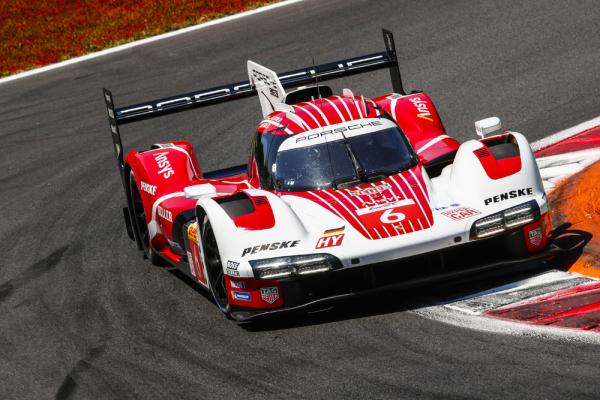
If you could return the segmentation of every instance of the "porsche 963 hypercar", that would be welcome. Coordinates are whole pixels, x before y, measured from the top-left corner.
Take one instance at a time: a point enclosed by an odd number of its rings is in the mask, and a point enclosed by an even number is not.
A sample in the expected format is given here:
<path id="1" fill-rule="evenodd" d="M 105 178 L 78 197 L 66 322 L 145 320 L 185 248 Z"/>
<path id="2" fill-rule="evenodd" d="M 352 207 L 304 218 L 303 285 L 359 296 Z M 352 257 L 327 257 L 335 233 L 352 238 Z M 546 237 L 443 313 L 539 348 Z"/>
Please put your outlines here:
<path id="1" fill-rule="evenodd" d="M 221 312 L 241 322 L 262 315 L 314 306 L 333 299 L 447 279 L 469 273 L 481 273 L 545 256 L 552 250 L 547 241 L 551 227 L 547 200 L 536 162 L 526 138 L 520 133 L 500 130 L 500 120 L 494 117 L 475 122 L 478 138 L 461 143 L 447 134 L 432 100 L 422 91 L 404 92 L 392 33 L 383 29 L 385 51 L 278 74 L 252 61 L 247 61 L 249 80 L 118 108 L 108 90 L 103 92 L 126 203 L 124 217 L 128 235 L 153 263 L 164 263 L 179 269 L 212 294 Z M 255 95 L 259 97 L 263 117 L 252 136 L 248 164 L 209 172 L 202 171 L 191 143 L 182 140 L 160 142 L 143 151 L 130 150 L 125 157 L 119 128 L 125 123 Z M 394 91 L 370 99 L 346 89 L 337 95 L 321 81 L 388 68 Z"/>

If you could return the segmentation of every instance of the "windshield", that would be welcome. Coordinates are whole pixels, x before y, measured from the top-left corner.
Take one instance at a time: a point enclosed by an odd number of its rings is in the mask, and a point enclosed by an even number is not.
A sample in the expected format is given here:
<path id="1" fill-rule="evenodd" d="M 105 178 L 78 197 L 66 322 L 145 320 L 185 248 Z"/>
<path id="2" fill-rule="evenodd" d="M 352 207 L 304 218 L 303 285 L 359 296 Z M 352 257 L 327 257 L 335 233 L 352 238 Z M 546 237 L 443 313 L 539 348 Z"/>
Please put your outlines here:
<path id="1" fill-rule="evenodd" d="M 417 162 L 417 158 L 404 135 L 392 121 L 385 119 L 371 119 L 356 122 L 341 124 L 321 130 L 314 130 L 290 137 L 281 143 L 271 170 L 274 180 L 274 189 L 281 191 L 302 191 L 318 189 L 349 187 L 360 183 L 383 179 L 386 176 L 409 168 Z"/>

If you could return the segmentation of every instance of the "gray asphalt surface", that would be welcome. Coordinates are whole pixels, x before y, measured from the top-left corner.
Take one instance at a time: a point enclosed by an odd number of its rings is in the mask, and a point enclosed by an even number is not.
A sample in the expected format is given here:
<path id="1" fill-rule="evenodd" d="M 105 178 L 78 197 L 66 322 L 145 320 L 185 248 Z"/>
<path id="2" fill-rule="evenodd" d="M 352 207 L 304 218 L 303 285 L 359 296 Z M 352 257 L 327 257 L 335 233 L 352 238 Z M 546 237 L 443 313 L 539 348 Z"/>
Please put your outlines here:
<path id="1" fill-rule="evenodd" d="M 395 31 L 406 87 L 424 89 L 435 99 L 449 133 L 463 140 L 474 136 L 473 121 L 497 114 L 506 126 L 535 140 L 600 114 L 600 9 L 596 1 L 379 1 L 342 0 L 305 2 L 13 82 L 0 85 L 0 254 L 0 399 L 58 398 L 124 399 L 213 398 L 600 398 L 600 349 L 596 346 L 483 333 L 446 325 L 406 312 L 417 304 L 413 296 L 397 294 L 381 299 L 354 301 L 332 311 L 248 328 L 224 319 L 206 296 L 175 274 L 148 264 L 125 236 L 121 213 L 124 198 L 116 170 L 100 88 L 111 88 L 119 106 L 245 78 L 245 62 L 249 58 L 280 71 L 331 60 L 382 50 L 381 26 Z M 252 131 L 260 116 L 258 99 L 250 99 L 130 125 L 122 129 L 126 148 L 144 148 L 155 141 L 180 138 L 193 140 L 205 170 L 244 162 Z M 333 83 L 334 90 L 347 86 L 358 92 L 373 96 L 389 90 L 386 71 Z"/>

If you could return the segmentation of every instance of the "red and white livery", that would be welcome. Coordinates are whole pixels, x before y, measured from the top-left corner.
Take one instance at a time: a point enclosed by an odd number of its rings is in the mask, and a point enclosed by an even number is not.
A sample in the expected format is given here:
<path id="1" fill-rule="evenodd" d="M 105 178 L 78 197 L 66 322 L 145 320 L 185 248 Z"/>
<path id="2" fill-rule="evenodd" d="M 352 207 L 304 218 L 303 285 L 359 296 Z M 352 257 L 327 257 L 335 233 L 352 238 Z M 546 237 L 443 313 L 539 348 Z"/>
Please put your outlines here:
<path id="1" fill-rule="evenodd" d="M 391 33 L 383 31 L 387 51 L 285 73 L 280 75 L 258 64 L 248 61 L 248 81 L 115 109 L 110 91 L 104 91 L 116 154 L 126 194 L 125 222 L 130 236 L 153 262 L 175 266 L 212 293 L 221 311 L 240 321 L 279 311 L 300 309 L 334 299 L 495 269 L 548 254 L 550 225 L 547 200 L 535 159 L 523 134 L 501 130 L 497 117 L 476 122 L 478 138 L 461 144 L 447 134 L 431 99 L 423 92 L 404 93 Z M 163 141 L 144 151 L 130 151 L 124 158 L 118 126 L 130 121 L 258 94 L 263 114 L 253 137 L 248 164 L 205 173 L 199 165 L 192 144 L 185 141 Z M 395 92 L 369 98 L 346 89 L 335 95 L 329 87 L 314 82 L 377 69 L 389 68 Z"/>

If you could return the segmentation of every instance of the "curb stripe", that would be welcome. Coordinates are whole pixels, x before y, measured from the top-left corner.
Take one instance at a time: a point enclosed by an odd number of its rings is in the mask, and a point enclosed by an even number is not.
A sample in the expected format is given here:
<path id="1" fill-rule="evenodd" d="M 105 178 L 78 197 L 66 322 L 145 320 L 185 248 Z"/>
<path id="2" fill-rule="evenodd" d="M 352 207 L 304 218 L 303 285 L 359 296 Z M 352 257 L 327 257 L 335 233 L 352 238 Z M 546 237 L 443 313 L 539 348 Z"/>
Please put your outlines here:
<path id="1" fill-rule="evenodd" d="M 531 147 L 534 152 L 539 151 L 564 140 L 576 135 L 586 133 L 584 132 L 588 130 L 600 125 L 600 115 L 594 118 L 574 126 L 558 132 L 547 137 L 539 140 L 533 143 L 531 143 Z"/>

